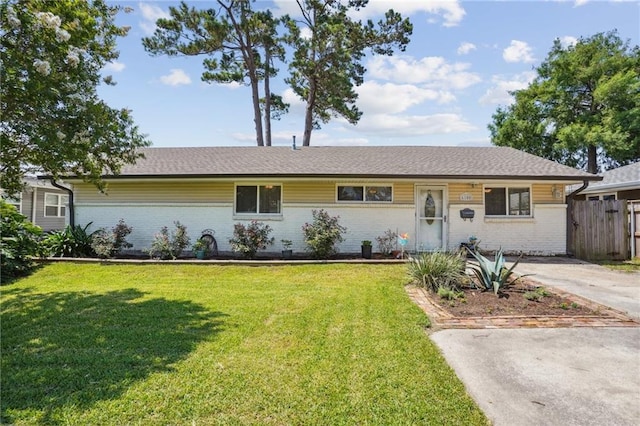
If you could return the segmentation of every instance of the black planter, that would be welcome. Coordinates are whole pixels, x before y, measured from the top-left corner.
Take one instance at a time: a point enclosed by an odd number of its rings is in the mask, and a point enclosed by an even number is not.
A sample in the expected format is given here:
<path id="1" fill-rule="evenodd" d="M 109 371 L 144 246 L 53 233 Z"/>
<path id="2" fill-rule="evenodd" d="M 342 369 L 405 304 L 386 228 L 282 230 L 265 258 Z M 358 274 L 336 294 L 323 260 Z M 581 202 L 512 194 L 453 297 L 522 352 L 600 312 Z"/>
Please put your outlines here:
<path id="1" fill-rule="evenodd" d="M 286 249 L 288 250 L 282 250 L 282 255 L 283 259 L 291 259 L 292 257 L 292 250 L 290 249 Z"/>
<path id="2" fill-rule="evenodd" d="M 370 245 L 363 246 L 365 245 L 361 246 L 361 252 L 362 258 L 369 259 L 371 259 L 372 255 L 372 246 Z"/>

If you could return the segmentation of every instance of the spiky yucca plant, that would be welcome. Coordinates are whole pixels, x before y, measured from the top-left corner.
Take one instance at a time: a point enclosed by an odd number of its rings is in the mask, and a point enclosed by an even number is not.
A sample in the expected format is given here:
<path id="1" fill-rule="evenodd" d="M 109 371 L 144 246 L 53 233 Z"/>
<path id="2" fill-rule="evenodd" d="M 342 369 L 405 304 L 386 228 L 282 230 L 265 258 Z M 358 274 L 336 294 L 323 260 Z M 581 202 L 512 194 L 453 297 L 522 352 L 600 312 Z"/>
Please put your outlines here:
<path id="1" fill-rule="evenodd" d="M 494 262 L 490 260 L 479 253 L 471 250 L 467 250 L 476 260 L 479 266 L 472 266 L 471 268 L 479 282 L 487 290 L 493 290 L 496 295 L 503 288 L 510 284 L 509 279 L 514 273 L 513 271 L 518 264 L 522 256 L 519 257 L 510 268 L 506 268 L 502 249 L 499 249 L 495 256 Z"/>

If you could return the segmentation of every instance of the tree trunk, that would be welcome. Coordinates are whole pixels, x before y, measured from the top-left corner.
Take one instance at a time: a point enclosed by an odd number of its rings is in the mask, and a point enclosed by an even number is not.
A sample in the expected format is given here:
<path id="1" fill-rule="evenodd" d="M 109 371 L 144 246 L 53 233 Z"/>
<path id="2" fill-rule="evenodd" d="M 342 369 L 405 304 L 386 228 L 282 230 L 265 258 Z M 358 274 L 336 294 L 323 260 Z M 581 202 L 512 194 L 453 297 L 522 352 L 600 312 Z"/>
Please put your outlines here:
<path id="1" fill-rule="evenodd" d="M 588 163 L 587 170 L 589 173 L 596 174 L 598 173 L 597 154 L 597 149 L 595 145 L 589 145 L 588 148 Z"/>
<path id="2" fill-rule="evenodd" d="M 313 79 L 310 82 L 309 93 L 307 99 L 307 103 L 305 111 L 305 122 L 303 138 L 303 146 L 310 146 L 310 142 L 313 125 L 313 110 L 315 105 L 316 91 L 316 85 Z"/>
<path id="3" fill-rule="evenodd" d="M 269 76 L 270 70 L 270 47 L 268 44 L 265 48 L 265 76 L 264 85 L 265 101 L 264 114 L 265 136 L 265 146 L 272 146 L 271 123 L 271 105 L 270 80 Z"/>

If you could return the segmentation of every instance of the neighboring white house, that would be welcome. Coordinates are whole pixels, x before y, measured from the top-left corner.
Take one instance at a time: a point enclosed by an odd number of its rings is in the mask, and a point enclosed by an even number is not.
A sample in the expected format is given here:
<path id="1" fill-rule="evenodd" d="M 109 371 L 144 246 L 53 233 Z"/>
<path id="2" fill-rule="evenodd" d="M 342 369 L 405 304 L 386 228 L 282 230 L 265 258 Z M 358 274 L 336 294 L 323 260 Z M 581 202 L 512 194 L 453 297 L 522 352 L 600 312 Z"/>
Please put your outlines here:
<path id="1" fill-rule="evenodd" d="M 27 217 L 32 223 L 41 227 L 45 232 L 62 229 L 66 226 L 66 218 L 69 199 L 68 192 L 59 189 L 53 186 L 49 181 L 41 180 L 34 178 L 25 178 L 26 188 L 16 197 L 8 197 L 3 192 L 2 196 L 8 203 L 14 205 L 20 213 Z"/>
<path id="2" fill-rule="evenodd" d="M 302 225 L 312 221 L 312 209 L 325 209 L 331 216 L 340 216 L 340 221 L 348 230 L 339 248 L 342 253 L 359 253 L 362 240 L 374 240 L 388 229 L 409 235 L 408 251 L 454 249 L 474 235 L 479 239 L 482 248 L 492 251 L 501 247 L 507 251 L 549 255 L 566 253 L 566 221 L 565 186 L 602 178 L 512 148 L 488 147 L 373 146 L 369 147 L 238 147 L 148 148 L 142 150 L 145 157 L 133 165 L 124 167 L 118 176 L 105 176 L 108 186 L 107 193 L 101 193 L 93 186 L 72 177 L 64 180 L 73 184 L 75 223 L 81 226 L 93 221 L 93 227 L 113 227 L 121 218 L 134 229 L 128 239 L 137 251 L 148 248 L 162 226 L 172 227 L 175 220 L 184 223 L 193 240 L 203 229 L 214 229 L 220 251 L 229 252 L 234 223 L 257 220 L 270 224 L 276 241 L 273 252 L 280 251 L 280 239 L 293 240 L 293 252 L 304 252 Z"/>
<path id="3" fill-rule="evenodd" d="M 640 161 L 632 164 L 607 171 L 602 173 L 603 181 L 592 183 L 576 197 L 576 199 L 599 200 L 640 200 Z"/>

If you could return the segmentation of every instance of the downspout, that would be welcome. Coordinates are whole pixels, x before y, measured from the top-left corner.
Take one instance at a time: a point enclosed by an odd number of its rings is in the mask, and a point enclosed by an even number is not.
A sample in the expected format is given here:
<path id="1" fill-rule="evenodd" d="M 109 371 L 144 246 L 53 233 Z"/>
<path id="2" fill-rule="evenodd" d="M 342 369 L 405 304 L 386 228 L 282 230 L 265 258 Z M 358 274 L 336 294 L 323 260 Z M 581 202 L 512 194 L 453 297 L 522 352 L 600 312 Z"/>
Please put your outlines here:
<path id="1" fill-rule="evenodd" d="M 33 185 L 32 201 L 31 218 L 31 222 L 35 225 L 37 225 L 36 221 L 37 215 L 37 186 Z"/>
<path id="2" fill-rule="evenodd" d="M 51 183 L 54 187 L 67 192 L 69 196 L 69 205 L 68 209 L 69 213 L 69 224 L 72 229 L 75 225 L 74 202 L 74 195 L 72 190 L 57 183 L 54 178 L 50 178 Z"/>
<path id="3" fill-rule="evenodd" d="M 567 196 L 568 213 L 566 221 L 567 231 L 567 238 L 566 243 L 567 251 L 567 255 L 573 256 L 574 253 L 569 252 L 571 242 L 573 239 L 574 230 L 577 225 L 573 217 L 573 201 L 574 197 L 587 188 L 589 184 L 589 180 L 583 180 L 583 185 L 577 189 Z"/>

